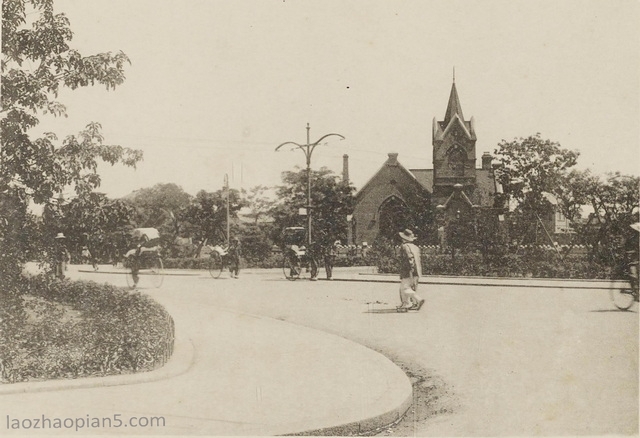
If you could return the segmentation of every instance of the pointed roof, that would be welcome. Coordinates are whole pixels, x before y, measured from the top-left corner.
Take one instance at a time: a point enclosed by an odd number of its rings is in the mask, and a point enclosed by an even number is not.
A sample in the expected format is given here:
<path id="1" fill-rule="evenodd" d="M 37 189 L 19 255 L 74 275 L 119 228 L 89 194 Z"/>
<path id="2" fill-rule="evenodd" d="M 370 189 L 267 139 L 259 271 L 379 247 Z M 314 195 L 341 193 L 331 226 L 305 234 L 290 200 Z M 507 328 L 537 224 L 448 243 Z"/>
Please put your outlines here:
<path id="1" fill-rule="evenodd" d="M 456 89 L 455 82 L 453 82 L 450 95 L 448 105 L 443 123 L 446 127 L 452 118 L 457 114 L 460 119 L 464 121 L 464 119 L 458 94 Z"/>
<path id="2" fill-rule="evenodd" d="M 399 153 L 388 153 L 388 158 L 383 165 L 364 185 L 359 189 L 355 195 L 356 199 L 361 198 L 365 192 L 373 183 L 379 175 L 382 175 L 386 168 L 397 168 L 400 172 L 405 173 L 409 176 L 411 181 L 413 181 L 417 186 L 430 192 L 431 188 L 424 185 L 416 176 L 413 171 L 411 171 L 404 167 L 397 159 Z"/>

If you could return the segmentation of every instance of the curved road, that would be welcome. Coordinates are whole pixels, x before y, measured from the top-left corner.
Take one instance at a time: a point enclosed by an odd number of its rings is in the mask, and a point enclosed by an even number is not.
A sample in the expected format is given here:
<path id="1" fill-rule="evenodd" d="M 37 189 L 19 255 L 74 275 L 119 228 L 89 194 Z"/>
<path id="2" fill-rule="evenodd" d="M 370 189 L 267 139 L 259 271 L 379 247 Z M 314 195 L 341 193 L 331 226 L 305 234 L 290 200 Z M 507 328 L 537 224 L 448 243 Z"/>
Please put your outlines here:
<path id="1" fill-rule="evenodd" d="M 569 435 L 638 434 L 638 313 L 613 311 L 606 291 L 563 288 L 561 283 L 555 288 L 443 285 L 420 285 L 427 302 L 421 313 L 398 314 L 391 311 L 397 300 L 397 285 L 387 283 L 327 281 L 313 282 L 304 281 L 288 282 L 278 272 L 244 273 L 241 279 L 212 279 L 206 276 L 167 276 L 162 289 L 143 289 L 161 302 L 184 307 L 194 320 L 226 312 L 260 315 L 338 335 L 380 352 L 401 366 L 412 378 L 429 383 L 403 423 L 382 433 L 386 435 L 423 436 Z M 269 361 L 269 340 L 254 332 L 256 349 Z M 113 275 L 85 274 L 87 278 L 124 283 L 124 278 Z M 302 329 L 299 347 L 312 356 L 317 350 L 314 345 L 304 344 Z M 197 330 L 192 334 L 202 343 L 215 334 Z M 224 333 L 231 345 L 236 334 L 232 330 Z M 248 434 L 261 434 L 259 430 L 246 428 Z M 198 385 L 187 378 L 183 385 Z M 331 401 L 326 399 L 324 409 L 330 409 Z M 281 433 L 274 429 L 264 433 Z"/>

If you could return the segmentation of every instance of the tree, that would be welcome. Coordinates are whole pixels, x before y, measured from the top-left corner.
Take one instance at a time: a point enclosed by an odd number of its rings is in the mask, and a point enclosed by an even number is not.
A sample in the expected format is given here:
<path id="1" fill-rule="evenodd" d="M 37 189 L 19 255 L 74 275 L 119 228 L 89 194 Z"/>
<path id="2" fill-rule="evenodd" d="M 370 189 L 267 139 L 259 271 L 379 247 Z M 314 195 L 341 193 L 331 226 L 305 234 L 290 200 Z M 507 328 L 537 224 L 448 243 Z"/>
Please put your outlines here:
<path id="1" fill-rule="evenodd" d="M 192 202 L 181 211 L 180 216 L 184 221 L 189 223 L 190 235 L 195 238 L 202 243 L 205 239 L 210 243 L 214 244 L 226 242 L 227 213 L 227 198 L 225 188 L 214 192 L 209 192 L 202 190 L 198 192 Z M 229 189 L 229 216 L 231 220 L 231 229 L 234 234 L 238 233 L 236 222 L 238 212 L 245 204 L 240 192 L 234 189 Z"/>
<path id="2" fill-rule="evenodd" d="M 159 183 L 150 188 L 139 189 L 124 197 L 123 200 L 133 206 L 136 210 L 135 221 L 138 227 L 146 228 L 147 227 L 158 228 L 162 234 L 171 236 L 171 239 L 179 236 L 183 232 L 179 212 L 191 203 L 193 197 L 187 193 L 179 186 L 173 183 Z"/>
<path id="3" fill-rule="evenodd" d="M 313 241 L 322 245 L 327 245 L 338 239 L 346 243 L 347 235 L 347 215 L 352 214 L 354 201 L 353 196 L 354 187 L 344 182 L 340 178 L 324 166 L 318 171 L 311 171 L 312 235 Z M 287 171 L 282 173 L 283 186 L 277 187 L 277 194 L 280 201 L 278 205 L 274 207 L 271 213 L 275 221 L 275 232 L 274 241 L 279 244 L 279 235 L 283 228 L 291 226 L 304 226 L 298 210 L 307 204 L 307 169 L 298 169 L 298 171 Z"/>
<path id="4" fill-rule="evenodd" d="M 605 179 L 592 176 L 588 173 L 582 178 L 575 181 L 579 188 L 574 187 L 574 191 L 580 191 L 586 202 L 593 210 L 587 222 L 577 229 L 584 242 L 591 247 L 593 255 L 614 269 L 615 274 L 619 274 L 624 267 L 625 261 L 625 247 L 630 241 L 633 248 L 638 249 L 638 234 L 630 228 L 631 224 L 639 221 L 640 185 L 640 178 L 636 176 L 627 176 L 618 172 L 607 174 Z"/>
<path id="5" fill-rule="evenodd" d="M 248 261 L 252 266 L 260 266 L 262 262 L 267 261 L 272 253 L 273 243 L 272 236 L 274 233 L 274 224 L 270 217 L 270 213 L 277 203 L 270 197 L 271 188 L 260 185 L 251 188 L 247 191 L 243 190 L 242 193 L 245 207 L 250 212 L 244 215 L 252 220 L 252 223 L 241 223 L 239 231 L 242 242 L 242 252 L 244 259 Z"/>
<path id="6" fill-rule="evenodd" d="M 514 217 L 521 218 L 520 228 L 522 233 L 519 237 L 523 240 L 532 238 L 532 229 L 536 227 L 541 218 L 553 212 L 553 207 L 545 194 L 555 193 L 561 185 L 569 169 L 576 164 L 579 153 L 562 148 L 558 143 L 542 139 L 539 134 L 525 138 L 521 138 L 508 142 L 504 140 L 498 144 L 498 148 L 494 151 L 496 158 L 502 165 L 495 170 L 498 182 L 502 185 L 507 200 L 515 203 Z"/>
<path id="7" fill-rule="evenodd" d="M 100 177 L 97 172 L 98 162 L 134 166 L 142 159 L 142 152 L 119 146 L 104 144 L 100 123 L 91 122 L 80 134 L 67 136 L 61 143 L 55 134 L 48 133 L 39 138 L 33 138 L 29 131 L 39 124 L 38 114 L 66 115 L 66 107 L 55 99 L 62 88 L 72 89 L 97 84 L 113 89 L 124 82 L 124 65 L 130 61 L 123 52 L 84 56 L 69 46 L 72 36 L 69 21 L 64 14 L 54 14 L 53 0 L 3 0 L 2 7 L 1 119 L 0 126 L 0 222 L 6 225 L 0 229 L 5 257 L 0 272 L 2 284 L 9 277 L 19 275 L 27 250 L 27 238 L 18 238 L 22 224 L 14 222 L 17 218 L 10 205 L 18 206 L 23 213 L 29 202 L 50 205 L 58 194 L 71 186 L 78 195 L 87 193 L 100 186 Z"/>
<path id="8" fill-rule="evenodd" d="M 84 196 L 78 197 L 59 207 L 60 212 L 59 219 L 53 224 L 49 224 L 46 214 L 44 223 L 51 230 L 50 234 L 55 230 L 61 230 L 67 237 L 68 246 L 73 255 L 78 255 L 83 246 L 88 246 L 94 257 L 103 261 L 114 257 L 117 241 L 112 237 L 118 233 L 125 232 L 133 228 L 134 208 L 120 200 L 111 200 L 106 195 L 94 192 Z M 118 248 L 121 252 L 125 248 Z"/>
<path id="9" fill-rule="evenodd" d="M 261 218 L 268 216 L 275 203 L 267 194 L 271 189 L 268 187 L 260 185 L 248 189 L 248 191 L 242 190 L 243 197 L 245 201 L 246 207 L 251 211 L 247 216 L 254 220 L 254 224 L 258 224 Z"/>

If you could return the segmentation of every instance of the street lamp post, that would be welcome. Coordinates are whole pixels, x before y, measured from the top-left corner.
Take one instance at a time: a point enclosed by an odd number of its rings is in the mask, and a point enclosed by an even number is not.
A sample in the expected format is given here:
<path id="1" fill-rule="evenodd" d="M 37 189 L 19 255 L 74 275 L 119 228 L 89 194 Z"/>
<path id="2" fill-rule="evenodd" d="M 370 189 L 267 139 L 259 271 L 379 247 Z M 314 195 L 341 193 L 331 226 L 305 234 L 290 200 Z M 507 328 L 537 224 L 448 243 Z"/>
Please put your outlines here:
<path id="1" fill-rule="evenodd" d="M 224 189 L 226 193 L 226 229 L 227 247 L 231 246 L 230 245 L 230 190 L 229 183 L 228 174 L 224 174 Z"/>
<path id="2" fill-rule="evenodd" d="M 310 247 L 312 242 L 311 232 L 312 228 L 311 207 L 311 157 L 314 149 L 321 141 L 331 136 L 337 136 L 344 140 L 346 138 L 339 134 L 334 133 L 326 134 L 313 143 L 310 142 L 310 127 L 308 122 L 306 127 L 307 133 L 307 143 L 302 145 L 295 142 L 285 142 L 276 147 L 276 152 L 282 147 L 286 145 L 292 145 L 302 150 L 305 155 L 306 160 L 307 182 L 307 203 L 306 207 L 307 217 L 307 239 L 308 247 Z"/>

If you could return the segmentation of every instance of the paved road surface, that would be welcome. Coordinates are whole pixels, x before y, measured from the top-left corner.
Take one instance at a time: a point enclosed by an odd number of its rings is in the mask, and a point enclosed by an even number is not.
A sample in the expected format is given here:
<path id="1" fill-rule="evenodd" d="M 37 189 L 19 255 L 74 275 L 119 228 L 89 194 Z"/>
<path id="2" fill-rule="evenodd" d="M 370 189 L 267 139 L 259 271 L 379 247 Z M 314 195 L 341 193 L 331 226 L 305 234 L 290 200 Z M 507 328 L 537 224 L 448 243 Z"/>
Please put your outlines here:
<path id="1" fill-rule="evenodd" d="M 380 283 L 285 281 L 279 273 L 247 274 L 238 280 L 209 278 L 205 276 L 167 277 L 162 288 L 144 290 L 161 301 L 170 300 L 200 309 L 193 318 L 200 318 L 209 308 L 262 315 L 339 335 L 381 352 L 406 368 L 428 373 L 446 386 L 448 398 L 441 400 L 445 413 L 394 431 L 389 434 L 428 436 L 565 435 L 638 434 L 638 313 L 613 311 L 606 291 L 553 288 L 530 288 L 432 285 L 420 287 L 428 302 L 420 313 L 398 314 L 390 310 L 397 304 L 397 285 Z M 124 283 L 124 277 L 86 274 L 90 278 Z M 203 339 L 216 333 L 195 333 Z"/>
<path id="2" fill-rule="evenodd" d="M 240 309 L 335 333 L 385 353 L 395 360 L 414 363 L 435 373 L 449 385 L 458 398 L 459 407 L 454 414 L 437 416 L 424 424 L 416 425 L 416 435 L 498 435 L 629 434 L 638 432 L 638 314 L 634 312 L 618 312 L 613 309 L 606 291 L 553 288 L 509 288 L 467 286 L 428 286 L 421 288 L 428 302 L 420 313 L 401 314 L 385 312 L 397 303 L 396 285 L 376 283 L 285 281 L 277 273 L 266 276 L 246 275 L 240 280 L 203 278 L 193 281 L 193 290 L 186 292 L 194 299 L 232 309 Z"/>

